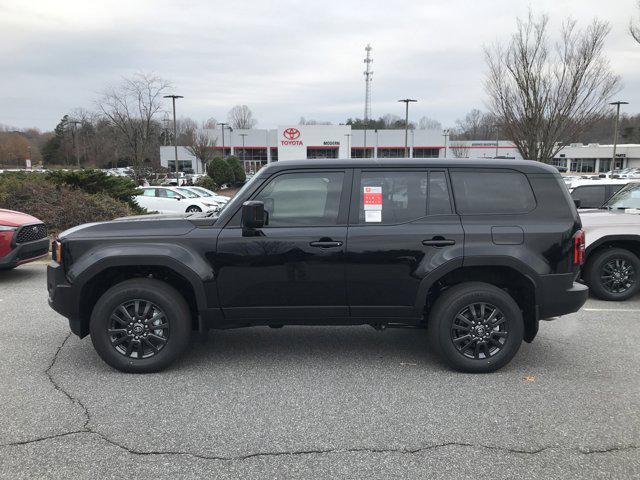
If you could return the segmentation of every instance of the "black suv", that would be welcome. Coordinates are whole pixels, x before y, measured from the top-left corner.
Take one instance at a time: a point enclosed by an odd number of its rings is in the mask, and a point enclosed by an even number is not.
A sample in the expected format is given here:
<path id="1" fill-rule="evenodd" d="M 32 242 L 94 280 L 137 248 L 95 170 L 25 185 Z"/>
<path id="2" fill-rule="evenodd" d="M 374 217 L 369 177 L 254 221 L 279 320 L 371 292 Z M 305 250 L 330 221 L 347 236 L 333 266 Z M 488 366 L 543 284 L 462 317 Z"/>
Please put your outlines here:
<path id="1" fill-rule="evenodd" d="M 152 372 L 166 367 L 186 348 L 191 331 L 265 325 L 276 328 L 285 325 L 370 325 L 379 329 L 396 326 L 426 328 L 433 349 L 453 368 L 470 372 L 489 372 L 504 366 L 513 358 L 523 339 L 530 343 L 537 334 L 539 320 L 577 311 L 586 301 L 588 288 L 575 282 L 584 253 L 584 237 L 576 208 L 556 168 L 532 161 L 364 159 L 276 162 L 263 169 L 216 215 L 203 213 L 175 216 L 135 217 L 77 227 L 62 233 L 53 245 L 54 259 L 48 269 L 49 305 L 69 319 L 71 330 L 81 338 L 89 334 L 99 355 L 112 367 L 129 372 Z"/>

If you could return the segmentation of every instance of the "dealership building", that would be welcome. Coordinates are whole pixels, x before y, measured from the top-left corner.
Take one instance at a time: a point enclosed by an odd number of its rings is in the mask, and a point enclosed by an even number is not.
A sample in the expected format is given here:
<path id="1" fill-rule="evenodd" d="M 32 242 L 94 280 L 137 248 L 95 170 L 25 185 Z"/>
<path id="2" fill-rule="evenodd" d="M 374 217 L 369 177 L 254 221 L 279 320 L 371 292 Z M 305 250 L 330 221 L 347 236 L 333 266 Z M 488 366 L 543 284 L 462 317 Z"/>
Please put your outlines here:
<path id="1" fill-rule="evenodd" d="M 385 130 L 352 130 L 349 125 L 285 125 L 274 129 L 210 129 L 204 130 L 215 144 L 212 148 L 221 156 L 235 156 L 243 162 L 247 172 L 256 171 L 266 164 L 281 160 L 289 160 L 335 158 L 478 158 L 521 158 L 517 148 L 509 141 L 481 140 L 455 141 L 445 140 L 442 130 L 409 130 L 407 140 L 407 151 L 405 151 L 405 129 Z M 581 173 L 596 173 L 611 170 L 613 145 L 584 144 L 571 144 L 563 148 L 550 162 L 556 166 L 566 167 L 567 171 Z M 615 165 L 617 169 L 629 167 L 640 167 L 640 145 L 618 144 Z M 180 170 L 192 170 L 196 173 L 204 173 L 204 165 L 184 146 L 178 146 L 178 162 Z M 161 146 L 160 151 L 161 166 L 175 170 L 175 151 L 173 146 Z"/>

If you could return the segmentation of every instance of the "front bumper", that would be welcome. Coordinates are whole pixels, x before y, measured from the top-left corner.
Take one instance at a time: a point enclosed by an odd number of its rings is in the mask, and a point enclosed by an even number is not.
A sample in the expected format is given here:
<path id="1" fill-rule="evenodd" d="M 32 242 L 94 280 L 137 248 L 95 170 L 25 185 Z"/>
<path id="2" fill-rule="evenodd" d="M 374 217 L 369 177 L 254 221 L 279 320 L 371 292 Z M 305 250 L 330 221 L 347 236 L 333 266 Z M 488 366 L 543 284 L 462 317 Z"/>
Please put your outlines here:
<path id="1" fill-rule="evenodd" d="M 576 276 L 573 273 L 567 274 L 545 275 L 541 277 L 541 294 L 539 298 L 539 318 L 543 319 L 577 312 L 587 301 L 589 289 L 586 285 L 579 283 L 575 281 Z"/>
<path id="2" fill-rule="evenodd" d="M 35 241 L 18 244 L 6 255 L 0 258 L 0 269 L 10 268 L 45 257 L 49 252 L 50 243 L 48 237 Z"/>
<path id="3" fill-rule="evenodd" d="M 81 320 L 79 310 L 79 296 L 74 287 L 67 280 L 61 265 L 52 260 L 47 267 L 47 279 L 48 301 L 50 307 L 57 312 L 68 319 L 71 331 L 75 334 L 82 338 L 89 333 L 87 328 Z"/>

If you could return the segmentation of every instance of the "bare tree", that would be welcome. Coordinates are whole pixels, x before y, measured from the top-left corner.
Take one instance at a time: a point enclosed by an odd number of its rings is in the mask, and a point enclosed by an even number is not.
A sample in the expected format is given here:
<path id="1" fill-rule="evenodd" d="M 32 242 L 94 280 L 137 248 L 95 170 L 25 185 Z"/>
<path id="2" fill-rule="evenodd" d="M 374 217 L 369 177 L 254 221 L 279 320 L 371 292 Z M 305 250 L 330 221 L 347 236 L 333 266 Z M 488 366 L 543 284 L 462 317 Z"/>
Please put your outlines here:
<path id="1" fill-rule="evenodd" d="M 494 115 L 490 113 L 483 112 L 477 109 L 473 109 L 466 114 L 464 118 L 456 120 L 456 126 L 452 133 L 452 138 L 460 140 L 487 140 L 491 138 L 495 138 L 495 130 L 497 121 Z"/>
<path id="2" fill-rule="evenodd" d="M 211 117 L 204 122 L 203 123 L 203 128 L 206 129 L 215 129 L 217 128 L 217 124 L 219 123 L 217 119 L 213 117 Z"/>
<path id="3" fill-rule="evenodd" d="M 434 119 L 424 116 L 419 119 L 418 124 L 418 128 L 421 130 L 442 130 L 442 126 L 441 123 Z"/>
<path id="4" fill-rule="evenodd" d="M 251 129 L 257 124 L 257 120 L 253 118 L 253 114 L 247 105 L 236 105 L 229 111 L 228 116 L 228 121 L 231 126 L 236 129 Z"/>
<path id="5" fill-rule="evenodd" d="M 636 42 L 640 43 L 640 15 L 636 20 L 635 22 L 631 19 L 629 26 L 630 33 L 632 36 L 636 41 Z M 638 8 L 640 11 L 640 0 L 638 2 Z"/>
<path id="6" fill-rule="evenodd" d="M 128 78 L 123 78 L 122 82 L 116 86 L 107 88 L 97 103 L 99 109 L 112 128 L 123 150 L 119 153 L 131 160 L 135 168 L 141 168 L 145 160 L 156 153 L 153 148 L 159 136 L 160 126 L 156 118 L 162 110 L 162 96 L 170 86 L 168 82 L 154 75 L 140 73 Z"/>
<path id="7" fill-rule="evenodd" d="M 304 117 L 300 117 L 298 124 L 301 125 L 332 125 L 332 123 L 328 121 L 320 121 L 312 119 L 307 119 Z"/>
<path id="8" fill-rule="evenodd" d="M 451 142 L 448 148 L 453 154 L 455 158 L 469 158 L 469 149 L 466 147 L 464 142 Z"/>
<path id="9" fill-rule="evenodd" d="M 212 139 L 205 130 L 193 131 L 186 145 L 186 149 L 200 161 L 203 165 L 203 171 L 208 164 L 213 158 L 215 154 L 214 148 L 217 144 L 217 139 Z"/>
<path id="10" fill-rule="evenodd" d="M 489 69 L 486 86 L 492 112 L 499 120 L 505 133 L 515 144 L 524 158 L 544 161 L 554 157 L 561 147 L 559 142 L 570 141 L 609 111 L 609 100 L 619 90 L 620 80 L 611 70 L 607 59 L 603 54 L 604 41 L 610 29 L 607 23 L 595 20 L 585 30 L 577 30 L 575 21 L 569 19 L 563 23 L 560 40 L 550 49 L 548 34 L 548 18 L 545 14 L 535 18 L 530 11 L 526 20 L 517 20 L 517 30 L 506 47 L 499 45 L 484 50 Z"/>

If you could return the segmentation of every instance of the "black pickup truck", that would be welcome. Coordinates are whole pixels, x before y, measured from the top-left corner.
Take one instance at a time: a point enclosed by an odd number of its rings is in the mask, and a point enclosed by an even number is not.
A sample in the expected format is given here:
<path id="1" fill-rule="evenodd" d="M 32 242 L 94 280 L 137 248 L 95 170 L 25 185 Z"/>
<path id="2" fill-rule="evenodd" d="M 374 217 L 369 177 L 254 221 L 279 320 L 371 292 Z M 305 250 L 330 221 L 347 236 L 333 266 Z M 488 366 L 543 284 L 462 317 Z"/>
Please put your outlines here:
<path id="1" fill-rule="evenodd" d="M 538 162 L 473 159 L 457 160 L 365 159 L 276 162 L 264 168 L 217 214 L 198 213 L 175 216 L 136 217 L 79 226 L 62 233 L 53 245 L 54 258 L 48 269 L 49 304 L 69 320 L 71 330 L 81 338 L 89 334 L 98 353 L 109 365 L 126 372 L 154 372 L 167 366 L 187 347 L 190 332 L 263 325 L 276 328 L 285 325 L 370 325 L 379 329 L 395 326 L 425 328 L 432 347 L 451 367 L 467 372 L 488 372 L 502 367 L 514 357 L 523 339 L 530 343 L 537 334 L 539 320 L 577 311 L 586 301 L 588 288 L 575 282 L 584 254 L 584 236 L 576 208 L 556 169 Z"/>

